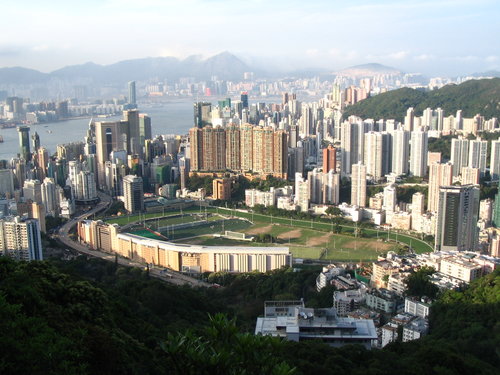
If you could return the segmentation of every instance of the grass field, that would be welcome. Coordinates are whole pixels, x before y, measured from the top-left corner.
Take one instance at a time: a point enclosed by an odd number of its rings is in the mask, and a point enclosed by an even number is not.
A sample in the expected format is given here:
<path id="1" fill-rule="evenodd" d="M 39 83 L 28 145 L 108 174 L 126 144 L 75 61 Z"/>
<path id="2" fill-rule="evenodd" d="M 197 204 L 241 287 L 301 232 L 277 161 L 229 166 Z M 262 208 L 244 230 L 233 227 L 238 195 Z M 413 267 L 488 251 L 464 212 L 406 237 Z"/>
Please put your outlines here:
<path id="1" fill-rule="evenodd" d="M 401 234 L 373 229 L 363 229 L 363 237 L 353 238 L 352 233 L 355 227 L 346 225 L 342 226 L 342 234 L 334 234 L 330 232 L 332 228 L 331 224 L 317 221 L 297 220 L 279 217 L 274 217 L 214 207 L 208 207 L 206 212 L 214 214 L 208 220 L 220 220 L 222 215 L 227 216 L 231 215 L 252 220 L 253 225 L 243 220 L 233 219 L 224 220 L 224 225 L 220 223 L 208 223 L 204 225 L 176 230 L 168 229 L 161 233 L 172 240 L 177 241 L 184 239 L 186 243 L 201 244 L 209 246 L 230 246 L 234 245 L 257 246 L 271 246 L 267 244 L 259 244 L 219 238 L 215 238 L 211 236 L 201 237 L 196 236 L 209 235 L 229 230 L 245 233 L 249 235 L 270 234 L 276 239 L 276 246 L 289 246 L 294 257 L 314 259 L 344 260 L 363 261 L 375 260 L 377 256 L 390 250 L 398 250 L 404 244 L 410 245 L 416 253 L 432 251 L 432 247 L 426 243 L 416 238 Z M 163 227 L 176 224 L 199 220 L 200 219 L 187 213 L 199 213 L 199 207 L 182 211 L 187 214 L 183 217 L 168 217 L 178 215 L 178 212 L 172 212 L 167 216 L 148 222 L 149 227 L 156 230 L 158 226 Z M 139 214 L 130 217 L 119 218 L 120 221 L 130 222 L 134 219 L 139 221 Z"/>

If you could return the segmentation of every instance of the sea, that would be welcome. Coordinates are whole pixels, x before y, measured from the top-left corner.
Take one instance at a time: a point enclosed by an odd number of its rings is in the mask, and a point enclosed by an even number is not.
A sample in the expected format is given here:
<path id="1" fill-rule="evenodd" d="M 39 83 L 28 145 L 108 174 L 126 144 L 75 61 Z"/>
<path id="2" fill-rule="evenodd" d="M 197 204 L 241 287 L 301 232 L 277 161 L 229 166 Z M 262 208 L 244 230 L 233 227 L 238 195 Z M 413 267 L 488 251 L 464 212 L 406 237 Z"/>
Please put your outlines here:
<path id="1" fill-rule="evenodd" d="M 190 127 L 193 126 L 193 98 L 175 98 L 164 102 L 147 105 L 139 105 L 139 112 L 147 114 L 151 117 L 152 135 L 169 134 L 187 134 Z M 43 123 L 34 125 L 30 125 L 30 136 L 36 131 L 40 138 L 40 142 L 43 147 L 47 148 L 50 154 L 56 153 L 56 145 L 79 141 L 82 141 L 88 129 L 90 118 L 79 118 L 49 123 Z M 19 153 L 19 136 L 16 128 L 8 128 L 4 129 L 0 129 L 0 136 L 2 136 L 4 141 L 0 145 L 0 160 L 9 160 L 14 157 Z M 95 121 L 113 121 L 123 118 L 119 115 L 114 117 L 102 118 L 94 118 Z"/>

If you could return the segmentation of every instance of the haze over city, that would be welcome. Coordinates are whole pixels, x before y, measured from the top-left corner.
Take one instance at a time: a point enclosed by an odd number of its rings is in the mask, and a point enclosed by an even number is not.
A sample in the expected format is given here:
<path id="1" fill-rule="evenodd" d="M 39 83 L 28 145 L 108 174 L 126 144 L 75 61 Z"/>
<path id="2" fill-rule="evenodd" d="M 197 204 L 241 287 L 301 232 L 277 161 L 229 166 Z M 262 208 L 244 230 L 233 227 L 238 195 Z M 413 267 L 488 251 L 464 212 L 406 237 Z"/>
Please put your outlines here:
<path id="1" fill-rule="evenodd" d="M 207 57 L 226 50 L 235 54 L 251 66 L 282 71 L 317 68 L 335 70 L 351 65 L 376 62 L 392 66 L 404 71 L 428 74 L 457 75 L 500 69 L 500 48 L 497 41 L 499 4 L 494 0 L 454 1 L 419 1 L 415 2 L 379 1 L 375 3 L 368 1 L 277 1 L 213 1 L 191 0 L 181 2 L 149 0 L 139 2 L 126 0 L 94 1 L 83 2 L 52 1 L 48 4 L 32 1 L 4 4 L 2 11 L 2 38 L 0 42 L 0 67 L 21 66 L 47 72 L 66 66 L 91 61 L 98 64 L 109 64 L 122 60 L 153 56 L 171 56 L 182 58 L 195 54 Z"/>

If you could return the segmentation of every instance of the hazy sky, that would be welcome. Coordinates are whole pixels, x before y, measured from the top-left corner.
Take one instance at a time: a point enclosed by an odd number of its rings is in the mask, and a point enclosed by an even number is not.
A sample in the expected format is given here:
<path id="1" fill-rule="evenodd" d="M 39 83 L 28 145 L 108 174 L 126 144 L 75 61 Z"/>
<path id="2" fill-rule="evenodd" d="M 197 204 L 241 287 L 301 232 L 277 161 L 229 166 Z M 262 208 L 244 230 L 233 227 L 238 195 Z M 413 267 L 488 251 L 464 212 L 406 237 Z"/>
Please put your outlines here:
<path id="1" fill-rule="evenodd" d="M 91 61 L 101 64 L 109 64 L 120 60 L 153 56 L 174 56 L 182 58 L 192 54 L 208 56 L 224 51 L 232 52 L 249 63 L 278 66 L 288 69 L 307 67 L 325 67 L 333 70 L 356 64 L 379 62 L 407 71 L 431 74 L 461 74 L 500 68 L 500 0 L 430 0 L 426 1 L 312 0 L 87 0 L 48 0 L 10 0 L 1 5 L 0 40 L 0 66 L 23 66 L 47 72 L 68 65 Z"/>

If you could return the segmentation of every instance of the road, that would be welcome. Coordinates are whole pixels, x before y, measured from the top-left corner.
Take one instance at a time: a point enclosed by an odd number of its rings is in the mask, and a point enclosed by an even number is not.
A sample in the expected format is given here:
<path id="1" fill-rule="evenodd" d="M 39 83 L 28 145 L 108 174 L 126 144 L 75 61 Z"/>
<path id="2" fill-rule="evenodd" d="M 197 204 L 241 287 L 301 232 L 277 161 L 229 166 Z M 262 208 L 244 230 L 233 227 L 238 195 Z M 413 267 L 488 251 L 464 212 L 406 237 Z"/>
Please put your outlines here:
<path id="1" fill-rule="evenodd" d="M 100 202 L 93 208 L 77 217 L 71 219 L 62 226 L 57 233 L 56 238 L 67 247 L 71 248 L 82 254 L 102 259 L 113 262 L 117 261 L 119 265 L 144 269 L 145 265 L 122 257 L 96 250 L 91 249 L 87 246 L 71 239 L 69 233 L 74 226 L 81 220 L 84 220 L 93 215 L 108 208 L 112 201 L 111 197 L 100 192 L 98 193 Z M 172 270 L 159 267 L 151 267 L 148 275 L 176 285 L 187 285 L 208 287 L 212 285 Z"/>

